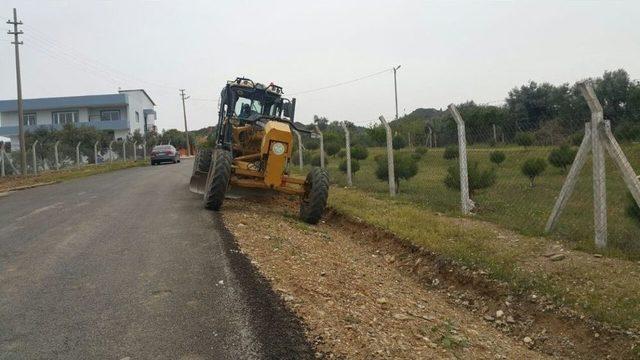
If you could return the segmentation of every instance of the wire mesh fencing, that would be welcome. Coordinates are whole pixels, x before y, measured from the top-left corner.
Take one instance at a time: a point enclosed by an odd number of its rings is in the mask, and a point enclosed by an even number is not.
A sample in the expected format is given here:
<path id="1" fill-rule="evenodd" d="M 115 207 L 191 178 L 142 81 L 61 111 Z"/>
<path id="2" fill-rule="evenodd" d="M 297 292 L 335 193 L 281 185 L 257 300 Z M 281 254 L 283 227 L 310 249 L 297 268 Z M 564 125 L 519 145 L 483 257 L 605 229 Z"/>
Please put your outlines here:
<path id="1" fill-rule="evenodd" d="M 115 162 L 126 162 L 145 160 L 145 149 L 144 144 L 140 145 L 122 141 L 116 142 L 98 142 L 94 143 L 82 142 L 73 143 L 61 141 L 51 141 L 32 143 L 26 150 L 26 176 L 41 174 L 47 172 L 59 171 L 78 168 L 89 165 L 111 164 Z M 0 176 L 5 177 L 22 175 L 21 166 L 21 153 L 19 149 L 0 149 Z"/>
<path id="2" fill-rule="evenodd" d="M 604 120 L 598 128 L 597 134 L 604 158 L 603 166 L 594 165 L 591 134 L 592 118 L 590 111 L 582 111 L 567 119 L 554 119 L 536 123 L 525 117 L 505 119 L 489 109 L 479 114 L 477 108 L 463 106 L 458 109 L 463 120 L 467 163 L 466 170 L 471 216 L 494 223 L 525 235 L 559 238 L 573 242 L 579 248 L 611 252 L 632 258 L 640 257 L 640 206 L 640 186 L 636 177 L 640 164 L 640 144 L 629 141 L 615 141 L 616 125 Z M 394 148 L 398 198 L 441 213 L 457 216 L 464 214 L 461 193 L 461 161 L 459 129 L 450 112 L 426 123 L 422 133 L 407 133 L 397 132 L 392 136 L 404 139 Z M 385 162 L 387 149 L 383 147 L 367 148 L 369 154 L 353 167 L 353 186 L 381 194 L 388 193 Z M 328 157 L 328 169 L 334 182 L 341 186 L 347 186 L 347 178 L 338 155 Z M 550 227 L 551 218 L 573 173 L 573 188 Z M 587 147 L 582 159 L 577 159 L 582 147 Z M 571 169 L 575 162 L 583 162 L 579 169 Z M 600 185 L 601 191 L 594 191 Z"/>

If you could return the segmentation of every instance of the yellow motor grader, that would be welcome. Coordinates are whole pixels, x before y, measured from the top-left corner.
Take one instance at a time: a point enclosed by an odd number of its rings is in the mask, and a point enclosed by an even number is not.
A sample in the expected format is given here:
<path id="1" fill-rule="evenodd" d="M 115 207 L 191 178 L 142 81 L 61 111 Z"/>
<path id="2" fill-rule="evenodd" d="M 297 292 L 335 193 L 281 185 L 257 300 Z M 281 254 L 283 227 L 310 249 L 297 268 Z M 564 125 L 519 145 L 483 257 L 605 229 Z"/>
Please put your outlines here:
<path id="1" fill-rule="evenodd" d="M 301 199 L 299 215 L 302 220 L 308 223 L 315 224 L 319 221 L 326 206 L 329 187 L 329 178 L 325 170 L 313 167 L 306 177 L 291 176 L 288 169 L 293 148 L 293 129 L 301 133 L 314 134 L 306 129 L 297 128 L 294 121 L 296 99 L 289 100 L 283 97 L 283 88 L 273 84 L 266 86 L 246 78 L 238 78 L 228 82 L 221 92 L 218 122 L 208 148 L 200 148 L 196 155 L 190 185 L 191 191 L 202 194 L 205 208 L 218 211 L 221 207 L 229 188 L 249 188 L 279 191 L 288 194 L 299 195 Z"/>

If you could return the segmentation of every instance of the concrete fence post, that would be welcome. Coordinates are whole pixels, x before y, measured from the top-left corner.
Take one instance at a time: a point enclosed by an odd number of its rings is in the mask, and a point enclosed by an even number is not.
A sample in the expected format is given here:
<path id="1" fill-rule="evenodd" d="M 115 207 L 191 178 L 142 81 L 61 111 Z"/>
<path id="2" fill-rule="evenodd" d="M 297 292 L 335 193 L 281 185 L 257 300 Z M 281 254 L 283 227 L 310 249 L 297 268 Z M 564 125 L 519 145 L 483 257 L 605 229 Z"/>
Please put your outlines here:
<path id="1" fill-rule="evenodd" d="M 80 148 L 81 142 L 78 142 L 76 146 L 76 168 L 80 168 L 80 161 L 81 163 L 80 154 Z"/>
<path id="2" fill-rule="evenodd" d="M 134 141 L 133 146 L 133 158 L 134 162 L 137 161 L 137 141 Z"/>
<path id="3" fill-rule="evenodd" d="M 394 158 L 392 140 L 392 134 L 391 129 L 389 125 L 383 116 L 380 116 L 379 119 L 385 128 L 386 132 L 387 151 L 388 169 L 388 177 L 390 197 L 395 197 L 397 189 L 395 181 L 395 177 Z"/>
<path id="4" fill-rule="evenodd" d="M 631 166 L 611 131 L 611 126 L 609 121 L 604 120 L 603 110 L 590 81 L 586 81 L 578 84 L 579 89 L 586 100 L 591 112 L 591 121 L 586 124 L 584 137 L 580 148 L 547 223 L 545 230 L 549 232 L 553 229 L 575 185 L 580 170 L 586 162 L 587 152 L 592 151 L 592 173 L 594 208 L 594 238 L 596 247 L 601 248 L 605 247 L 607 243 L 607 215 L 606 192 L 606 176 L 604 150 L 608 152 L 621 172 L 626 185 L 636 203 L 640 206 L 640 180 Z"/>
<path id="5" fill-rule="evenodd" d="M 0 176 L 4 177 L 6 176 L 5 169 L 5 142 L 3 141 L 0 145 Z"/>
<path id="6" fill-rule="evenodd" d="M 579 174 L 586 162 L 589 153 L 591 149 L 591 130 L 590 123 L 585 123 L 585 134 L 581 144 L 574 160 L 552 211 L 548 219 L 545 229 L 547 233 L 551 232 L 557 223 L 560 215 L 566 206 L 578 180 Z"/>
<path id="7" fill-rule="evenodd" d="M 493 135 L 493 139 L 494 143 L 498 144 L 497 137 L 497 132 L 495 123 L 493 124 L 492 125 Z"/>
<path id="8" fill-rule="evenodd" d="M 299 167 L 302 172 L 303 170 L 304 165 L 303 162 L 303 149 L 304 151 L 301 135 L 297 130 L 293 130 L 297 138 L 298 142 L 298 155 Z"/>
<path id="9" fill-rule="evenodd" d="M 347 175 L 347 184 L 349 187 L 353 187 L 352 178 L 351 155 L 350 148 L 350 133 L 347 126 L 346 122 L 342 122 L 341 124 L 344 130 L 345 134 L 346 155 Z"/>
<path id="10" fill-rule="evenodd" d="M 35 140 L 32 146 L 33 162 L 33 169 L 34 175 L 37 175 L 37 161 L 36 150 L 36 146 L 38 142 L 38 140 Z"/>
<path id="11" fill-rule="evenodd" d="M 469 195 L 469 190 L 468 173 L 467 162 L 466 139 L 465 125 L 462 118 L 454 104 L 450 104 L 448 108 L 452 114 L 457 125 L 459 155 L 460 181 L 461 203 L 461 208 L 464 215 L 469 215 L 473 207 Z"/>
<path id="12" fill-rule="evenodd" d="M 579 84 L 579 88 L 588 105 L 591 112 L 591 140 L 593 179 L 594 218 L 595 236 L 596 247 L 601 248 L 605 247 L 607 243 L 607 218 L 605 166 L 604 148 L 601 139 L 600 129 L 604 128 L 604 120 L 603 109 L 596 95 L 591 82 L 587 81 Z"/>
<path id="13" fill-rule="evenodd" d="M 146 145 L 147 146 L 146 142 L 147 141 L 143 142 L 143 155 L 145 162 L 147 159 L 147 149 Z"/>
<path id="14" fill-rule="evenodd" d="M 97 166 L 98 162 L 98 152 L 97 148 L 99 141 L 96 141 L 94 144 L 94 162 Z"/>
<path id="15" fill-rule="evenodd" d="M 60 169 L 59 158 L 58 147 L 60 142 L 59 140 L 55 142 L 54 147 L 54 155 L 56 171 Z"/>
<path id="16" fill-rule="evenodd" d="M 428 129 L 428 133 L 427 144 L 426 144 L 429 148 L 433 148 L 433 131 L 431 127 L 430 126 L 426 129 Z"/>
<path id="17" fill-rule="evenodd" d="M 125 138 L 123 141 L 123 162 L 126 162 L 127 161 L 126 154 L 126 145 L 127 141 Z"/>
<path id="18" fill-rule="evenodd" d="M 320 144 L 320 166 L 323 170 L 325 167 L 325 155 L 324 148 L 323 135 L 318 126 L 316 125 L 315 124 L 315 128 L 317 135 L 318 133 Z"/>
<path id="19" fill-rule="evenodd" d="M 109 157 L 110 163 L 113 163 L 113 150 L 112 146 L 114 141 L 113 139 L 111 142 L 110 140 L 109 147 Z"/>
<path id="20" fill-rule="evenodd" d="M 632 167 L 612 133 L 611 130 L 611 125 L 609 121 L 605 119 L 603 137 L 603 141 L 606 149 L 616 164 L 623 175 L 623 179 L 629 191 L 639 207 L 640 207 L 640 180 L 634 171 Z"/>

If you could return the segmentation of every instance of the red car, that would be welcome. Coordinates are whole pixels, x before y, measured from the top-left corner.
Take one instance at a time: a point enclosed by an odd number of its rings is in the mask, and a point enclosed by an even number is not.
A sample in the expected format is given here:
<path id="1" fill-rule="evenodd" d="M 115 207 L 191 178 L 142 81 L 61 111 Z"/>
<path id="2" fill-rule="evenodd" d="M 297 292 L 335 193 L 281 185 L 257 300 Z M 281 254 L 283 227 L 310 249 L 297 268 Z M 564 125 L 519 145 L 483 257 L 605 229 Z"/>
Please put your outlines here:
<path id="1" fill-rule="evenodd" d="M 151 165 L 155 165 L 164 162 L 180 163 L 180 155 L 173 145 L 158 145 L 152 149 L 150 158 L 151 160 Z"/>

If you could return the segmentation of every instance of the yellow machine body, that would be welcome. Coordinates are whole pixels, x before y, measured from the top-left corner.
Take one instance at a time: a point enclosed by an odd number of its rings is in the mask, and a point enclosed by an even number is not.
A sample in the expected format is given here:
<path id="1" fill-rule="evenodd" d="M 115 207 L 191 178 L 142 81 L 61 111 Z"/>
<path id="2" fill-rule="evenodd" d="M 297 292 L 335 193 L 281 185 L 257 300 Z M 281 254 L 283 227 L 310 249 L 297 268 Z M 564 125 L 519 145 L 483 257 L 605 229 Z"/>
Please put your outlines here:
<path id="1" fill-rule="evenodd" d="M 287 172 L 287 163 L 291 157 L 293 134 L 288 124 L 276 121 L 270 121 L 265 124 L 264 128 L 258 131 L 249 126 L 234 127 L 234 151 L 243 155 L 235 157 L 233 161 L 231 186 L 272 189 L 291 194 L 300 194 L 304 193 L 305 178 L 290 176 Z M 274 151 L 274 146 L 282 150 L 279 154 Z"/>
<path id="2" fill-rule="evenodd" d="M 266 185 L 271 187 L 280 186 L 282 182 L 282 178 L 287 162 L 291 155 L 292 133 L 288 125 L 280 122 L 270 121 L 265 126 L 261 147 L 261 153 L 264 159 L 266 156 L 266 165 L 264 175 L 264 181 Z M 278 155 L 273 151 L 277 144 L 282 144 L 284 147 L 284 152 Z"/>

